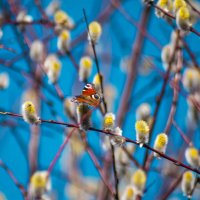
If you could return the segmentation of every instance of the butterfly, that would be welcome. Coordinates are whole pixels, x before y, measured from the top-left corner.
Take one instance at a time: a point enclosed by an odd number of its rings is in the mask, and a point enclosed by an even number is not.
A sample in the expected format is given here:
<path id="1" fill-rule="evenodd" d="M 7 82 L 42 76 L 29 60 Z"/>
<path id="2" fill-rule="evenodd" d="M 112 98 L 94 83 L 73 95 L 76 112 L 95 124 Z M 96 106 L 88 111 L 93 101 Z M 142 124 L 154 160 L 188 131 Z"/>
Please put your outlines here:
<path id="1" fill-rule="evenodd" d="M 82 91 L 82 94 L 78 96 L 75 96 L 72 100 L 72 102 L 79 103 L 84 103 L 94 107 L 100 106 L 99 105 L 101 101 L 101 97 L 97 92 L 94 84 L 90 83 L 89 83 L 85 85 Z"/>

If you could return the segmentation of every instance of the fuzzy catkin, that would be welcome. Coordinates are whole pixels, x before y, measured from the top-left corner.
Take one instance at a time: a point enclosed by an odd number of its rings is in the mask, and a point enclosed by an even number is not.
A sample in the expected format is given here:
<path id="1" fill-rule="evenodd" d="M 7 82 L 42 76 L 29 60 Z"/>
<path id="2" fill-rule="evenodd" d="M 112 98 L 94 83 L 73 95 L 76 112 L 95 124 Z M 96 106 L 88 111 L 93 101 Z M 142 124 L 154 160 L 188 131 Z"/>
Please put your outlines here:
<path id="1" fill-rule="evenodd" d="M 79 124 L 80 130 L 87 131 L 89 128 L 91 123 L 90 119 L 91 115 L 91 110 L 88 105 L 84 104 L 85 103 L 80 103 L 77 107 L 76 112 L 77 110 L 77 120 Z"/>

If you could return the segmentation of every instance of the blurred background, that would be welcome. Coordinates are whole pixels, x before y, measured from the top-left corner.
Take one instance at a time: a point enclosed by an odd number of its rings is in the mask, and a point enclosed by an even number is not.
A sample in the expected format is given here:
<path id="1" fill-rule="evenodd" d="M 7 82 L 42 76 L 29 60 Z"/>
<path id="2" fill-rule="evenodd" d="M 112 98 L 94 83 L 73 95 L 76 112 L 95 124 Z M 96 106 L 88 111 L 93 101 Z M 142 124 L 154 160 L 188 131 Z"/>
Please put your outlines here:
<path id="1" fill-rule="evenodd" d="M 175 23 L 170 24 L 163 19 L 155 17 L 155 8 L 151 8 L 146 28 L 148 36 L 145 36 L 141 52 L 138 56 L 137 66 L 130 66 L 130 60 L 135 42 L 140 33 L 138 28 L 144 10 L 144 6 L 141 0 L 128 0 L 120 1 L 118 9 L 113 1 L 101 0 L 84 0 L 80 1 L 72 0 L 61 1 L 59 7 L 69 15 L 77 26 L 70 31 L 72 46 L 70 50 L 74 60 L 78 64 L 83 55 L 93 56 L 86 34 L 87 27 L 83 17 L 83 7 L 86 11 L 88 22 L 98 20 L 102 26 L 102 34 L 96 46 L 97 54 L 100 66 L 100 71 L 103 76 L 104 93 L 108 106 L 108 111 L 118 115 L 120 105 L 122 101 L 122 97 L 131 68 L 136 68 L 136 72 L 134 86 L 131 91 L 127 110 L 124 114 L 124 118 L 121 128 L 125 137 L 136 140 L 135 128 L 136 116 L 136 109 L 143 103 L 148 103 L 150 107 L 150 112 L 152 116 L 156 106 L 156 98 L 160 92 L 163 82 L 161 74 L 166 72 L 161 59 L 161 52 L 163 47 L 170 42 L 171 33 L 176 27 Z M 0 0 L 0 11 L 2 16 L 6 16 L 5 23 L 1 26 L 2 34 L 0 41 L 0 46 L 5 47 L 0 49 L 0 73 L 6 72 L 10 78 L 8 88 L 0 90 L 0 110 L 16 113 L 21 113 L 21 105 L 27 93 L 33 87 L 35 79 L 31 79 L 26 73 L 30 75 L 38 65 L 28 56 L 31 43 L 37 39 L 41 40 L 45 47 L 45 55 L 58 52 L 57 43 L 58 37 L 53 26 L 40 23 L 25 25 L 26 29 L 22 31 L 15 23 L 19 12 L 24 11 L 35 20 L 41 20 L 47 14 L 48 20 L 54 22 L 53 13 L 46 12 L 52 2 L 48 0 L 39 1 L 35 0 Z M 102 183 L 97 170 L 84 148 L 80 138 L 68 144 L 54 168 L 51 174 L 52 188 L 51 192 L 53 197 L 60 200 L 69 199 L 97 199 L 98 189 Z M 14 174 L 19 182 L 28 188 L 31 172 L 29 159 L 30 151 L 30 142 L 33 134 L 29 124 L 25 123 L 22 119 L 1 115 L 0 120 L 0 158 Z M 161 199 L 162 194 L 166 192 L 171 184 L 184 169 L 164 159 L 154 159 L 149 170 L 146 185 L 147 190 L 141 199 Z M 64 140 L 65 136 L 71 129 L 56 124 L 40 124 L 38 135 L 39 139 L 37 157 L 37 170 L 47 170 L 57 151 Z M 40 100 L 38 112 L 41 118 L 74 123 L 64 111 L 64 100 L 59 97 L 53 84 L 49 83 L 47 76 L 43 76 L 39 91 L 36 95 Z M 62 67 L 58 84 L 65 98 L 72 97 L 80 94 L 85 84 L 79 80 L 79 75 L 72 61 L 68 55 L 58 54 Z M 183 132 L 187 134 L 196 148 L 200 148 L 199 136 L 200 132 L 199 124 L 194 128 L 188 121 L 188 107 L 187 100 L 184 95 L 179 95 L 176 111 L 174 119 Z M 152 146 L 157 134 L 163 132 L 166 125 L 173 98 L 173 89 L 168 83 L 160 106 L 150 145 Z M 186 164 L 184 153 L 187 146 L 177 129 L 172 126 L 170 130 L 169 139 L 166 154 Z M 19 200 L 23 199 L 21 192 L 12 181 L 4 169 L 0 168 L 0 190 L 8 200 Z M 105 149 L 103 134 L 92 131 L 87 131 L 88 142 L 95 153 L 101 165 L 105 164 L 103 162 L 108 150 Z M 199 63 L 199 53 L 200 37 L 190 32 L 184 38 Z M 103 129 L 103 117 L 99 109 L 95 109 L 92 114 L 92 127 Z M 133 145 L 134 151 L 133 156 L 142 166 L 146 149 Z M 175 200 L 188 198 L 183 197 L 180 182 L 167 199 Z M 191 58 L 185 50 L 183 50 L 184 64 L 181 74 L 183 74 L 186 67 L 191 63 Z M 124 169 L 126 173 L 131 175 L 138 168 L 130 161 Z M 119 190 L 121 195 L 128 181 L 122 176 L 119 180 Z M 92 82 L 97 70 L 93 59 L 92 71 L 87 82 Z M 192 199 L 200 199 L 199 189 L 196 189 Z M 80 187 L 73 180 L 74 174 L 80 178 Z M 188 94 L 182 83 L 179 84 L 183 94 Z M 122 167 L 122 163 L 117 161 L 116 166 L 118 170 Z M 198 21 L 194 27 L 198 31 L 200 27 Z M 82 185 L 89 187 L 89 192 Z M 115 181 L 111 175 L 110 182 Z"/>

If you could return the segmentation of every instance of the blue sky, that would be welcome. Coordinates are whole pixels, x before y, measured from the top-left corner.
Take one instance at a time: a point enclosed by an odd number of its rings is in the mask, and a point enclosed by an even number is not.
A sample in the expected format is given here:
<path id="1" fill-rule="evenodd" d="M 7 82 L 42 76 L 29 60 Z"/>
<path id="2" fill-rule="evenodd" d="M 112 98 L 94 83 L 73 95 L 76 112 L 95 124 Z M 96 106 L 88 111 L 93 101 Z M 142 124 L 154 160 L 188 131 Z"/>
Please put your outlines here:
<path id="1" fill-rule="evenodd" d="M 123 72 L 120 67 L 121 59 L 130 55 L 138 30 L 123 17 L 118 11 L 114 11 L 107 21 L 103 25 L 103 34 L 97 46 L 97 52 L 100 65 L 100 69 L 104 77 L 104 85 L 110 84 L 114 86 L 117 92 L 113 107 L 112 112 L 117 113 L 127 74 Z M 16 176 L 21 183 L 27 186 L 29 179 L 29 168 L 27 160 L 28 145 L 30 137 L 29 126 L 19 119 L 15 119 L 8 117 L 0 116 L 0 121 L 11 120 L 17 123 L 17 128 L 12 128 L 1 125 L 0 138 L 0 159 L 6 163 Z M 136 78 L 136 84 L 131 94 L 131 105 L 128 111 L 122 128 L 124 136 L 135 139 L 134 126 L 136 118 L 135 113 L 137 106 L 144 102 L 148 102 L 152 107 L 152 114 L 155 108 L 155 98 L 161 89 L 162 81 L 157 71 L 153 71 L 146 75 L 138 74 Z M 31 82 L 25 77 L 20 74 L 8 69 L 4 66 L 0 64 L 0 72 L 8 72 L 10 77 L 10 84 L 7 90 L 0 91 L 0 110 L 10 111 L 16 113 L 20 113 L 21 105 L 21 97 L 24 91 L 31 87 Z M 49 165 L 56 153 L 63 140 L 63 126 L 58 129 L 56 125 L 41 125 L 41 136 L 39 148 L 39 169 L 46 169 Z M 75 21 L 79 21 L 83 16 L 82 9 L 85 7 L 89 21 L 95 20 L 108 4 L 107 0 L 66 0 L 61 2 L 61 8 L 67 12 Z M 83 83 L 79 82 L 77 72 L 67 56 L 61 57 L 62 67 L 62 72 L 58 83 L 62 89 L 65 96 L 74 96 L 80 93 L 84 85 Z M 152 9 L 148 26 L 148 33 L 157 39 L 162 46 L 169 43 L 172 27 L 163 20 L 156 18 L 153 8 Z M 24 44 L 23 49 L 20 45 L 22 37 L 15 26 L 7 25 L 3 27 L 4 36 L 0 41 L 3 45 L 13 48 L 19 54 L 28 51 L 28 47 Z M 152 139 L 153 141 L 157 133 L 162 132 L 165 126 L 172 100 L 173 91 L 168 85 L 166 89 L 168 93 L 164 96 L 158 116 Z M 8 200 L 13 199 L 19 200 L 23 199 L 18 189 L 12 182 L 4 170 L 0 168 L 0 191 L 4 192 Z M 165 178 L 162 175 L 151 171 L 148 177 L 147 186 L 154 181 L 155 182 L 144 196 L 144 200 L 152 198 L 156 199 Z M 170 133 L 169 144 L 167 150 L 167 154 L 178 159 L 181 148 L 185 148 L 182 140 L 178 132 L 173 127 Z M 160 59 L 160 49 L 146 39 L 141 56 L 152 56 L 155 64 L 158 68 L 164 72 Z M 140 0 L 125 0 L 123 7 L 132 18 L 137 22 L 139 21 L 143 7 Z M 185 133 L 187 130 L 186 117 L 187 109 L 187 103 L 184 97 L 180 96 L 175 119 Z M 97 172 L 87 154 L 84 153 L 79 162 L 79 168 L 82 175 L 86 177 L 89 176 L 99 177 Z M 53 102 L 53 108 L 60 117 L 55 120 L 61 120 L 69 122 L 69 118 L 64 115 L 63 104 L 46 90 L 42 88 L 42 91 L 49 100 Z M 19 9 L 25 9 L 35 19 L 40 19 L 41 15 L 32 0 L 28 1 L 21 0 Z M 66 181 L 59 179 L 54 175 L 52 175 L 53 187 L 57 194 L 59 200 L 69 199 L 63 193 Z M 92 132 L 87 132 L 89 142 L 95 152 L 101 154 L 101 143 L 99 139 L 99 134 Z M 184 38 L 188 43 L 193 51 L 199 53 L 200 38 L 191 33 Z M 83 40 L 77 47 L 71 51 L 77 63 L 83 54 L 85 54 L 87 41 Z M 53 31 L 47 28 L 41 28 L 41 26 L 35 25 L 33 27 L 38 38 L 44 38 Z M 12 65 L 18 69 L 29 71 L 30 60 L 22 58 Z M 55 119 L 44 101 L 42 101 L 40 116 L 45 119 Z M 92 121 L 96 128 L 102 128 L 102 117 L 99 111 L 94 111 Z M 85 23 L 81 23 L 79 27 L 71 33 L 72 40 L 76 38 L 81 33 L 87 29 Z M 57 39 L 55 35 L 48 43 L 48 53 L 52 53 L 57 51 L 56 43 Z M 4 59 L 8 61 L 17 55 L 0 49 L 0 59 Z M 180 186 L 171 194 L 170 199 L 185 199 L 181 194 Z M 134 155 L 141 164 L 143 160 L 144 149 L 137 148 Z M 167 161 L 161 160 L 154 160 L 152 166 L 165 169 Z M 192 139 L 198 149 L 200 145 L 198 138 L 199 130 L 196 130 Z M 92 74 L 89 79 L 90 83 L 97 71 L 93 64 Z M 3 0 L 1 11 L 8 7 L 8 2 Z M 46 7 L 50 1 L 44 0 L 41 6 Z M 60 171 L 60 160 L 54 168 Z M 47 77 L 44 77 L 43 82 L 48 85 Z M 53 86 L 49 85 L 48 87 L 55 93 Z M 188 60 L 188 55 L 184 52 L 184 58 Z M 171 179 L 167 179 L 167 184 L 171 184 Z M 194 28 L 199 29 L 199 24 L 196 24 Z M 109 56 L 107 60 L 103 59 L 105 55 Z M 155 79 L 154 84 L 149 84 Z M 186 163 L 183 156 L 182 162 Z M 135 169 L 132 164 L 130 168 Z M 177 169 L 183 171 L 182 167 Z M 62 156 L 62 160 L 67 159 Z M 137 95 L 139 91 L 141 95 Z M 18 33 L 19 37 L 15 34 Z"/>

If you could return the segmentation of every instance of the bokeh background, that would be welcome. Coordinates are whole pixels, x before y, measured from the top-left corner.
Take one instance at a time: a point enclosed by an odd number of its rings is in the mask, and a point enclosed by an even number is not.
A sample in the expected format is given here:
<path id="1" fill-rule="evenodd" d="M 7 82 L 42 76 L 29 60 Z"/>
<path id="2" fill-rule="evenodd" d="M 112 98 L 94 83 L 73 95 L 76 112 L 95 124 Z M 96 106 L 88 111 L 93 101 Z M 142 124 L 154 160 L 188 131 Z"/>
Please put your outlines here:
<path id="1" fill-rule="evenodd" d="M 123 69 L 124 61 L 131 53 L 138 29 L 125 19 L 123 15 L 118 11 L 114 10 L 108 19 L 102 24 L 103 30 L 102 36 L 97 46 L 97 51 L 101 72 L 104 78 L 104 86 L 111 85 L 114 87 L 113 93 L 115 97 L 110 111 L 117 114 L 127 75 Z M 143 59 L 148 56 L 156 67 L 164 72 L 160 57 L 161 50 L 146 38 L 138 66 L 138 74 L 136 78 L 136 83 L 131 94 L 130 108 L 128 110 L 122 127 L 124 136 L 136 140 L 134 126 L 136 119 L 136 109 L 141 103 L 146 102 L 150 104 L 153 113 L 155 106 L 155 100 L 161 89 L 163 80 L 158 71 L 153 69 L 145 73 L 142 64 Z M 19 181 L 27 187 L 29 179 L 30 173 L 28 161 L 28 147 L 30 136 L 29 125 L 23 122 L 23 120 L 4 116 L 0 116 L 0 157 L 14 173 Z M 10 81 L 9 87 L 5 90 L 0 91 L 0 111 L 10 111 L 14 113 L 20 113 L 21 105 L 21 101 L 24 91 L 30 88 L 31 82 L 22 74 L 15 72 L 0 63 L 0 71 L 9 73 Z M 64 127 L 56 125 L 42 124 L 41 128 L 39 148 L 39 170 L 46 170 L 56 153 L 64 138 Z M 75 22 L 80 21 L 83 17 L 82 9 L 85 7 L 89 21 L 95 20 L 105 9 L 111 2 L 107 0 L 66 0 L 61 2 L 61 8 L 65 11 L 73 18 Z M 15 53 L 0 49 L 0 59 L 8 62 L 16 56 L 28 51 L 28 46 L 23 42 L 23 37 L 15 25 L 4 25 L 2 29 L 3 33 L 0 43 L 15 50 Z M 64 93 L 65 97 L 80 94 L 84 84 L 79 81 L 78 74 L 73 65 L 67 56 L 61 56 L 62 68 L 62 72 L 59 80 L 59 84 Z M 49 101 L 53 103 L 52 107 L 58 117 L 53 116 L 48 105 L 41 99 L 40 118 L 49 119 L 62 120 L 70 123 L 70 119 L 64 114 L 63 107 L 63 103 L 55 97 L 56 93 L 54 88 L 50 83 L 48 86 L 48 80 L 46 76 L 43 81 L 53 92 L 54 96 L 42 87 L 42 91 Z M 70 199 L 66 192 L 66 188 L 69 183 L 63 178 L 60 177 L 55 173 L 60 171 L 70 173 L 67 169 L 66 163 L 70 162 L 67 156 L 70 151 L 68 144 L 65 151 L 56 165 L 52 177 L 52 182 L 53 190 L 59 200 Z M 173 27 L 163 20 L 156 17 L 154 9 L 152 8 L 148 26 L 148 33 L 158 41 L 162 47 L 169 42 L 171 33 Z M 147 186 L 151 185 L 147 192 L 143 197 L 144 200 L 151 199 L 158 199 L 158 196 L 167 189 L 162 187 L 164 184 L 163 180 L 167 181 L 166 188 L 170 184 L 173 178 L 166 177 L 161 173 L 150 170 L 147 181 Z M 152 142 L 157 134 L 162 132 L 166 124 L 172 100 L 173 92 L 172 88 L 168 84 L 160 109 L 153 134 Z M 0 168 L 0 189 L 5 195 L 8 200 L 21 200 L 23 198 L 19 190 L 13 183 L 4 170 Z M 177 159 L 181 151 L 186 146 L 176 129 L 172 128 L 170 132 L 169 143 L 167 150 L 167 154 Z M 78 162 L 79 173 L 86 178 L 91 177 L 99 181 L 99 176 L 87 153 L 83 153 Z M 140 0 L 124 0 L 121 5 L 132 18 L 133 21 L 139 22 L 143 10 L 143 6 Z M 185 133 L 188 129 L 188 124 L 186 123 L 187 109 L 187 103 L 185 98 L 180 95 L 175 116 L 176 121 Z M 35 19 L 41 19 L 42 17 L 33 0 L 19 1 L 14 1 L 18 10 L 23 9 Z M 102 149 L 102 140 L 100 140 L 100 134 L 88 131 L 87 135 L 90 144 L 95 153 L 101 158 L 105 153 Z M 31 25 L 35 32 L 29 39 L 32 41 L 37 38 L 43 39 L 54 32 L 51 28 L 39 25 Z M 199 53 L 200 38 L 191 33 L 185 39 L 199 61 Z M 82 55 L 85 55 L 88 43 L 86 38 L 71 50 L 76 61 L 79 62 Z M 18 70 L 22 70 L 29 71 L 30 60 L 27 54 L 15 62 L 11 65 Z M 102 129 L 102 116 L 98 109 L 93 112 L 92 122 L 93 126 Z M 49 54 L 57 51 L 57 38 L 55 34 L 46 44 L 46 49 Z M 164 159 L 153 161 L 152 167 L 163 169 L 175 166 Z M 80 25 L 70 33 L 73 40 L 86 30 L 86 25 L 82 20 Z M 134 157 L 142 164 L 145 149 L 136 147 Z M 184 199 L 179 185 L 171 195 L 169 199 Z M 200 147 L 199 137 L 200 131 L 199 126 L 195 131 L 194 137 L 190 138 L 196 147 Z M 10 2 L 6 0 L 1 0 L 0 5 L 1 11 L 10 9 Z M 95 65 L 93 65 L 92 73 L 88 82 L 92 82 L 93 78 L 97 71 Z M 50 1 L 46 0 L 40 2 L 45 10 Z M 10 120 L 16 125 L 12 127 L 8 126 L 3 122 Z M 200 199 L 200 194 L 197 189 L 193 199 Z M 127 170 L 134 170 L 135 166 L 131 164 Z M 184 56 L 185 60 L 189 60 L 188 56 L 184 51 Z M 183 171 L 182 167 L 178 167 L 176 172 Z M 194 26 L 197 30 L 200 28 L 199 23 Z M 184 155 L 181 160 L 186 163 Z M 28 29 L 29 34 L 31 30 L 29 26 Z M 11 19 L 15 19 L 14 14 Z"/>

